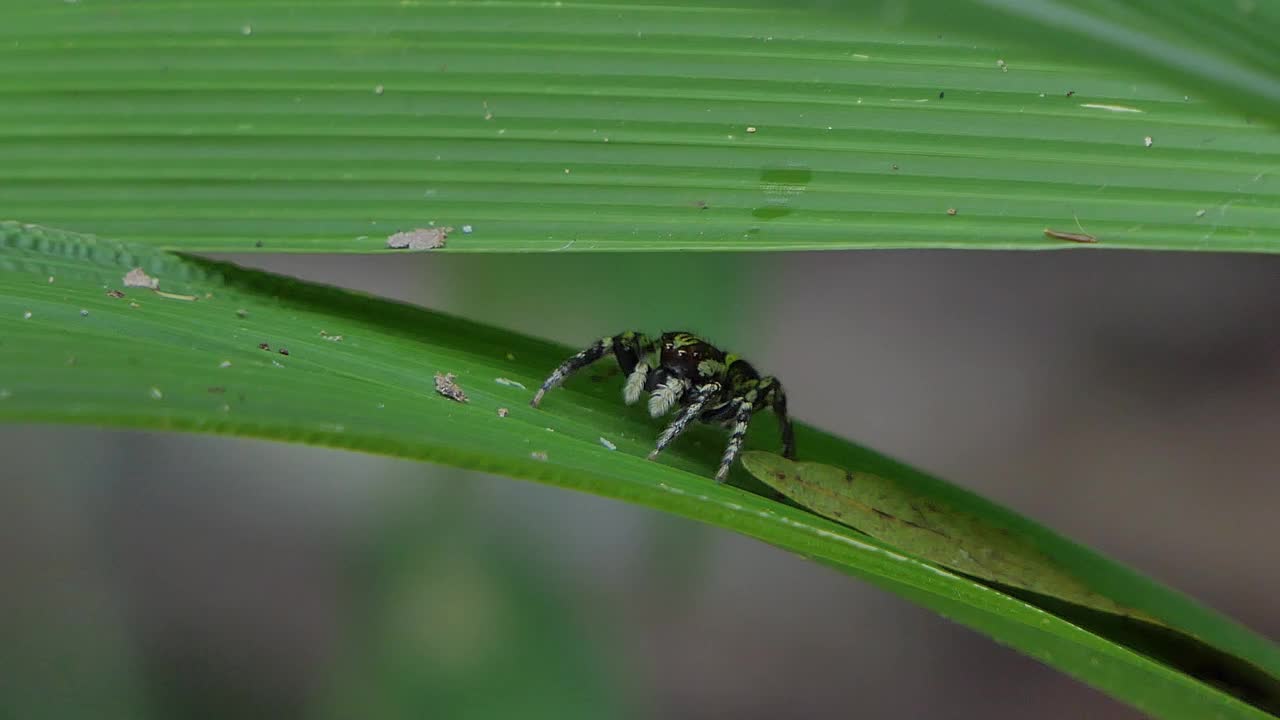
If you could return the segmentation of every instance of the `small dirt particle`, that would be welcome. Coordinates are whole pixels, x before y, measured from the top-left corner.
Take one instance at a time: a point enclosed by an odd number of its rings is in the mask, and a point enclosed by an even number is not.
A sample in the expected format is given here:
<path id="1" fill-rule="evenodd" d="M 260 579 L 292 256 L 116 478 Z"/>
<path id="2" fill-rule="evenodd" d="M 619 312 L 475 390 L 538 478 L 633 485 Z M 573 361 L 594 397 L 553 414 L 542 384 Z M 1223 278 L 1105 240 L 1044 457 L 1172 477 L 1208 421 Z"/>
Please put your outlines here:
<path id="1" fill-rule="evenodd" d="M 501 418 L 506 418 L 509 414 L 509 409 L 505 407 L 499 407 L 497 410 L 497 416 Z"/>
<path id="2" fill-rule="evenodd" d="M 84 309 L 82 308 L 79 312 L 80 316 L 82 317 L 86 317 L 90 314 L 88 309 Z"/>
<path id="3" fill-rule="evenodd" d="M 125 297 L 125 293 L 121 291 L 114 289 L 110 289 L 105 292 L 106 296 L 116 299 L 121 299 Z"/>
<path id="4" fill-rule="evenodd" d="M 157 289 L 159 280 L 150 276 L 139 267 L 135 267 L 123 276 L 122 284 L 127 287 L 139 287 L 151 289 Z"/>
<path id="5" fill-rule="evenodd" d="M 757 128 L 753 126 L 748 126 L 745 131 L 749 134 L 753 134 L 757 132 Z"/>
<path id="6" fill-rule="evenodd" d="M 388 248 L 397 249 L 424 250 L 445 247 L 448 233 L 452 231 L 453 227 L 441 227 L 439 228 L 417 228 L 411 231 L 404 231 L 395 233 L 388 237 L 386 243 Z"/>
<path id="7" fill-rule="evenodd" d="M 996 62 L 998 68 L 1003 72 L 1008 72 L 1008 66 L 1006 62 L 1002 59 L 998 59 Z"/>
<path id="8" fill-rule="evenodd" d="M 1075 90 L 1068 90 L 1065 95 L 1065 96 L 1069 98 L 1073 96 L 1075 94 Z"/>
<path id="9" fill-rule="evenodd" d="M 220 386 L 207 387 L 207 392 L 213 394 L 224 394 L 227 388 Z"/>
<path id="10" fill-rule="evenodd" d="M 467 396 L 460 386 L 455 381 L 456 375 L 452 373 L 447 373 L 436 372 L 434 375 L 435 387 L 437 392 L 442 395 L 457 402 L 464 403 L 469 401 Z"/>
<path id="11" fill-rule="evenodd" d="M 938 97 L 940 99 L 944 99 L 945 95 L 945 91 L 940 91 Z"/>
<path id="12" fill-rule="evenodd" d="M 271 349 L 268 343 L 264 342 L 258 344 L 258 348 L 261 350 L 268 351 Z"/>
<path id="13" fill-rule="evenodd" d="M 948 216 L 954 216 L 958 214 L 958 210 L 955 208 L 948 208 L 946 212 Z"/>
<path id="14" fill-rule="evenodd" d="M 279 354 L 286 356 L 289 356 L 290 354 L 287 348 L 282 347 L 278 350 Z"/>
<path id="15" fill-rule="evenodd" d="M 238 309 L 234 312 L 238 318 L 243 319 L 247 318 L 249 314 L 247 310 L 243 309 Z"/>

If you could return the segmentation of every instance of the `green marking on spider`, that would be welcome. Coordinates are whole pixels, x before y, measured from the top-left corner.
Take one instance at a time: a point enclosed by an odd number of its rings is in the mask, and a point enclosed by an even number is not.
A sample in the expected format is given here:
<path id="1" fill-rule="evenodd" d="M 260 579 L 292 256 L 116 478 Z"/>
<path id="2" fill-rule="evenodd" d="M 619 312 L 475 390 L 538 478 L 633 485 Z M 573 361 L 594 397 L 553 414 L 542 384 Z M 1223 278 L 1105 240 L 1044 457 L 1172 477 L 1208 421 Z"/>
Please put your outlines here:
<path id="1" fill-rule="evenodd" d="M 649 414 L 658 418 L 676 409 L 676 416 L 661 434 L 649 458 L 653 459 L 694 421 L 720 424 L 732 430 L 715 477 L 717 482 L 724 482 L 743 444 L 751 417 L 762 408 L 771 408 L 778 417 L 785 457 L 794 457 L 794 433 L 787 414 L 785 394 L 780 383 L 771 376 L 762 376 L 748 363 L 735 355 L 728 354 L 689 332 L 668 332 L 654 339 L 641 333 L 628 331 L 598 341 L 568 359 L 553 371 L 531 400 L 531 406 L 538 407 L 546 393 L 575 372 L 612 353 L 626 377 L 623 390 L 624 401 L 631 405 L 647 392 Z"/>
<path id="2" fill-rule="evenodd" d="M 970 576 L 1054 598 L 1099 611 L 1164 626 L 1163 622 L 1138 610 L 1120 604 L 1090 589 L 1085 583 L 1053 562 L 1030 538 L 910 489 L 906 484 L 880 476 L 812 462 L 798 463 L 768 452 L 752 451 L 742 454 L 743 465 L 753 476 L 810 511 L 862 532 L 917 557 Z"/>

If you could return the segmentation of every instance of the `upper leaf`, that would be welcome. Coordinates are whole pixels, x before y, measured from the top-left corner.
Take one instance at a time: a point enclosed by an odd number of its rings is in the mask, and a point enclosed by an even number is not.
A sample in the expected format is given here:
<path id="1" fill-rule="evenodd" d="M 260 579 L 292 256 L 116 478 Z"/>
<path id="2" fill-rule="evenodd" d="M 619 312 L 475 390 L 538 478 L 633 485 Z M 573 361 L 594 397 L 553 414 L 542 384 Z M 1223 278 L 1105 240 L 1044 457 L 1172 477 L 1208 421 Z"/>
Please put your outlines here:
<path id="1" fill-rule="evenodd" d="M 1124 65 L 1089 64 L 1090 54 L 1046 54 L 1075 36 L 1024 21 L 976 43 L 955 28 L 983 31 L 995 16 L 987 9 L 940 1 L 914 4 L 909 28 L 876 25 L 881 13 L 763 3 L 462 3 L 287 0 L 276 2 L 66 3 L 19 0 L 0 13 L 0 215 L 190 250 L 386 252 L 388 235 L 417 228 L 453 227 L 443 251 L 776 250 L 889 247 L 1079 248 L 1062 233 L 1095 238 L 1097 247 L 1277 251 L 1280 242 L 1280 134 L 1204 100 L 1193 88 L 1159 83 Z M 1233 3 L 1215 3 L 1185 42 L 1220 49 L 1230 40 L 1214 28 L 1237 14 Z M 1179 17 L 1198 1 L 1162 3 L 1160 17 Z M 1097 22 L 1116 30 L 1133 18 L 1103 14 Z"/>

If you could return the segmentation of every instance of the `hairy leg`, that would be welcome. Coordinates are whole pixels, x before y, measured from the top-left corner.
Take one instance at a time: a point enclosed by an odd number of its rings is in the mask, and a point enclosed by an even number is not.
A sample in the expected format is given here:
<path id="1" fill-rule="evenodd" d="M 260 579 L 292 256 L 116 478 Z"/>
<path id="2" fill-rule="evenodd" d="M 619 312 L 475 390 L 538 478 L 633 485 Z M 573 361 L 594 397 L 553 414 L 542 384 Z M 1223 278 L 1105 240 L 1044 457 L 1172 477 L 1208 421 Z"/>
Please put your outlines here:
<path id="1" fill-rule="evenodd" d="M 636 336 L 636 333 L 624 333 L 619 335 L 601 339 L 568 359 L 555 369 L 535 394 L 530 405 L 537 408 L 547 391 L 560 385 L 568 377 L 579 370 L 597 361 L 610 351 L 617 352 L 618 345 Z"/>
<path id="2" fill-rule="evenodd" d="M 734 413 L 734 422 L 728 443 L 722 457 L 720 465 L 715 476 L 717 482 L 722 483 L 726 481 L 732 465 L 744 442 L 751 416 L 755 408 L 753 404 L 741 399 L 736 405 L 736 409 Z"/>
<path id="3" fill-rule="evenodd" d="M 777 418 L 781 433 L 783 448 L 783 456 L 789 459 L 795 459 L 795 445 L 793 425 L 788 415 L 785 395 L 780 385 L 775 385 L 775 391 L 772 401 L 772 407 Z"/>
<path id="4" fill-rule="evenodd" d="M 691 398 L 689 404 L 684 405 L 676 417 L 660 435 L 654 450 L 647 457 L 652 460 L 684 431 L 687 427 L 701 412 L 709 401 L 721 388 L 720 384 L 712 382 L 698 387 Z"/>

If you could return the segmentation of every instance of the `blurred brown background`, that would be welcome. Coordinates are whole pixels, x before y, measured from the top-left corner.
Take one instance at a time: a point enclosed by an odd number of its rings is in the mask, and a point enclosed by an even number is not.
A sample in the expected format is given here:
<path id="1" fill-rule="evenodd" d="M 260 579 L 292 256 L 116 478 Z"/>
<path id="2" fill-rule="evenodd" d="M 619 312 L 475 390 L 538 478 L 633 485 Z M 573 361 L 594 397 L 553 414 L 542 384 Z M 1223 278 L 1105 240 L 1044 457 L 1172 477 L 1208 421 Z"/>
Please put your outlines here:
<path id="1" fill-rule="evenodd" d="M 1039 664 L 872 587 L 746 538 L 616 502 L 511 480 L 370 456 L 234 439 L 47 427 L 0 427 L 0 588 L 0 715 L 16 717 L 195 717 L 700 718 L 727 717 L 1132 718 L 1137 713 Z M 1280 258 L 1080 251 L 1053 253 L 876 252 L 753 256 L 688 255 L 584 256 L 241 257 L 240 262 L 402 299 L 576 345 L 623 328 L 700 330 L 784 379 L 796 416 L 975 489 L 1198 598 L 1271 638 L 1280 637 L 1280 579 L 1271 532 L 1280 492 Z"/>

